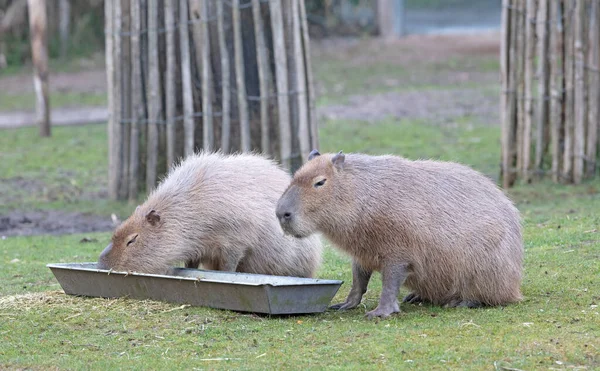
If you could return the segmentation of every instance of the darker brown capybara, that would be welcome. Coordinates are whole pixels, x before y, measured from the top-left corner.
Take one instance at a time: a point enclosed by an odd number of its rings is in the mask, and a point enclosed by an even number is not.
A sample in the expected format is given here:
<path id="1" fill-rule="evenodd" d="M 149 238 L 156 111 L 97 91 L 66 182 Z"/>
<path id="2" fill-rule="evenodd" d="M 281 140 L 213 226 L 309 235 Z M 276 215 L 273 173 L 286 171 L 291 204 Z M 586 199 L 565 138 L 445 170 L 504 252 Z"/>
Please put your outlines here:
<path id="1" fill-rule="evenodd" d="M 112 241 L 102 253 L 98 263 L 99 268 L 161 274 L 169 273 L 172 267 L 179 262 L 185 262 L 188 267 L 198 267 L 200 263 L 207 269 L 277 275 L 307 277 L 312 277 L 320 263 L 321 245 L 318 235 L 303 241 L 284 234 L 274 214 L 277 201 L 289 183 L 291 176 L 272 161 L 257 155 L 245 154 L 227 156 L 219 153 L 200 153 L 189 157 L 172 169 L 168 175 L 135 212 L 117 228 L 112 237 Z"/>
<path id="2" fill-rule="evenodd" d="M 296 172 L 291 183 L 278 202 L 276 214 L 285 232 L 299 238 L 306 238 L 319 231 L 336 246 L 353 257 L 353 285 L 346 301 L 331 308 L 352 309 L 360 303 L 373 271 L 381 271 L 383 286 L 378 307 L 367 313 L 367 317 L 386 317 L 400 310 L 397 297 L 401 285 L 406 286 L 412 291 L 403 301 L 412 303 L 425 301 L 450 307 L 463 306 L 501 305 L 521 300 L 520 286 L 522 275 L 523 246 L 519 212 L 512 203 L 492 181 L 469 167 L 455 163 L 431 161 L 414 161 L 394 156 L 372 156 L 361 154 L 320 154 L 313 150 L 308 162 Z"/>

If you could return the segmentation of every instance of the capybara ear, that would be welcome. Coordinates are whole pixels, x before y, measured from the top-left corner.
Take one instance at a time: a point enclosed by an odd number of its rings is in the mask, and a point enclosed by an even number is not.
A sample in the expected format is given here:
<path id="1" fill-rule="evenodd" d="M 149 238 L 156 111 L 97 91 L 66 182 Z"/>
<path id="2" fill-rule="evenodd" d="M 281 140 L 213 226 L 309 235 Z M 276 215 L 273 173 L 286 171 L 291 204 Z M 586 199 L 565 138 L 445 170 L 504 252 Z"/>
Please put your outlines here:
<path id="1" fill-rule="evenodd" d="M 151 224 L 152 226 L 156 226 L 160 221 L 160 215 L 154 210 L 152 210 L 148 212 L 145 217 L 147 222 Z"/>
<path id="2" fill-rule="evenodd" d="M 309 161 L 321 155 L 318 151 L 319 150 L 313 149 L 310 153 L 308 157 L 308 159 Z"/>
<path id="3" fill-rule="evenodd" d="M 335 155 L 333 156 L 331 161 L 332 161 L 333 164 L 337 169 L 342 170 L 344 166 L 345 156 L 342 151 L 340 151 Z"/>

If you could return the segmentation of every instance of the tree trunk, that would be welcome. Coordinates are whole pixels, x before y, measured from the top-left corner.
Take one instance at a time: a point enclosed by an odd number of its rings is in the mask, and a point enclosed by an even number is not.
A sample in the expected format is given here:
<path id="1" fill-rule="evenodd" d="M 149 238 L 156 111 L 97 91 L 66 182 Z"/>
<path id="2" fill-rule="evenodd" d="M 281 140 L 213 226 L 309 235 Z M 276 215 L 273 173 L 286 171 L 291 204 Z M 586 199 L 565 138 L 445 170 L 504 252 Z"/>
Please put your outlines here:
<path id="1" fill-rule="evenodd" d="M 32 58 L 34 69 L 34 84 L 36 99 L 36 121 L 39 128 L 39 134 L 42 138 L 51 136 L 50 118 L 50 109 L 48 79 L 49 72 L 48 67 L 47 34 L 46 0 L 28 0 L 30 33 L 31 37 Z"/>

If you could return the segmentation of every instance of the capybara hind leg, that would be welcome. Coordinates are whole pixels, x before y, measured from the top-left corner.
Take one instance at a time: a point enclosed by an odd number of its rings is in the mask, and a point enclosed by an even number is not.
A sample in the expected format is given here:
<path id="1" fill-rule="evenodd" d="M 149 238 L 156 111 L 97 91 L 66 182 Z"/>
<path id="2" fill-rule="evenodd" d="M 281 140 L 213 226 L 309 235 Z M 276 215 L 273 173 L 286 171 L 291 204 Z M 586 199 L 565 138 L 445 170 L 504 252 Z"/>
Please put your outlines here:
<path id="1" fill-rule="evenodd" d="M 402 301 L 404 303 L 413 304 L 426 303 L 424 302 L 428 302 L 424 299 L 418 294 L 414 292 L 411 292 L 411 293 L 404 297 Z"/>
<path id="2" fill-rule="evenodd" d="M 394 313 L 400 312 L 397 296 L 400 288 L 408 275 L 407 265 L 403 264 L 399 264 L 397 265 L 391 265 L 387 266 L 382 269 L 382 291 L 379 303 L 376 309 L 366 313 L 366 316 L 370 319 L 376 317 L 380 317 L 384 318 L 389 316 Z"/>
<path id="3" fill-rule="evenodd" d="M 345 302 L 330 306 L 330 309 L 343 310 L 352 309 L 359 305 L 365 292 L 367 291 L 368 284 L 372 273 L 372 271 L 366 270 L 355 261 L 353 261 L 352 266 L 353 279 L 352 283 L 352 287 L 348 296 Z"/>

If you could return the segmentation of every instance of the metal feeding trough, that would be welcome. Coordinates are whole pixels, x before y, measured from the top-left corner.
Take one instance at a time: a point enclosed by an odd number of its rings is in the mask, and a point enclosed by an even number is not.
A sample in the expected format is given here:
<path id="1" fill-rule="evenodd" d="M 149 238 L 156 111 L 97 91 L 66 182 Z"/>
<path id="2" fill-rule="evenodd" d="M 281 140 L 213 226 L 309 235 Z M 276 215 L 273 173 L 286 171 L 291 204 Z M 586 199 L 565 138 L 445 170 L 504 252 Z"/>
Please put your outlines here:
<path id="1" fill-rule="evenodd" d="M 172 275 L 161 275 L 119 272 L 97 269 L 95 263 L 59 263 L 48 265 L 66 294 L 107 298 L 126 297 L 140 299 L 149 299 L 184 304 L 247 312 L 271 314 L 299 314 L 324 312 L 344 281 L 227 272 L 180 268 L 175 268 Z"/>

